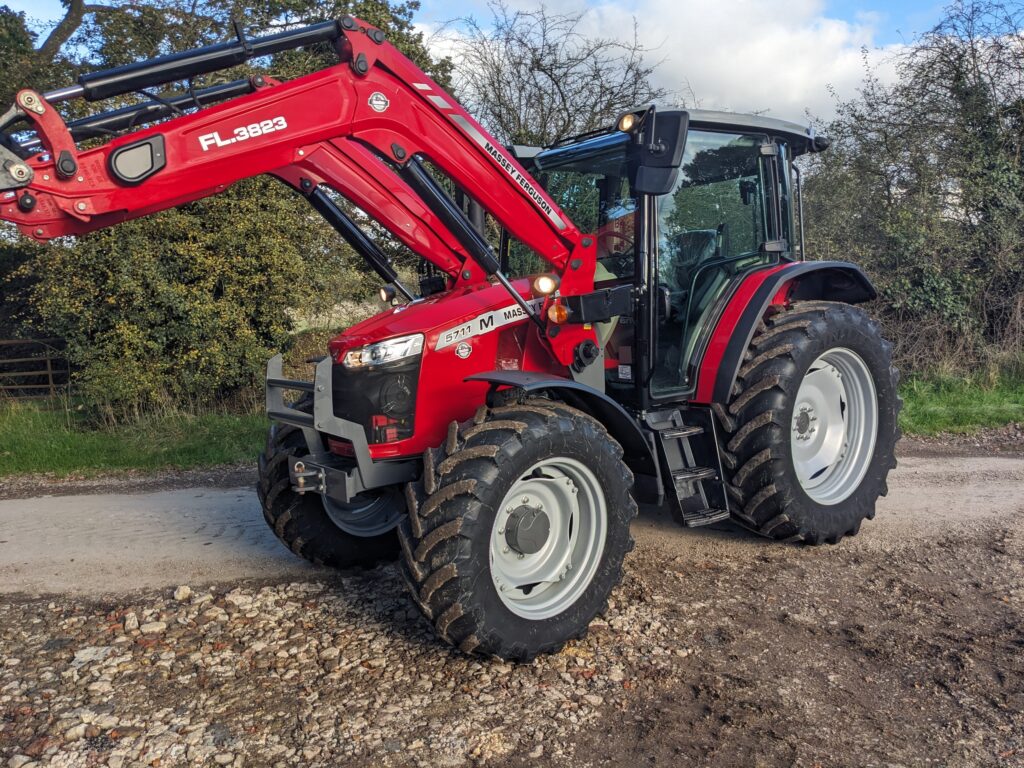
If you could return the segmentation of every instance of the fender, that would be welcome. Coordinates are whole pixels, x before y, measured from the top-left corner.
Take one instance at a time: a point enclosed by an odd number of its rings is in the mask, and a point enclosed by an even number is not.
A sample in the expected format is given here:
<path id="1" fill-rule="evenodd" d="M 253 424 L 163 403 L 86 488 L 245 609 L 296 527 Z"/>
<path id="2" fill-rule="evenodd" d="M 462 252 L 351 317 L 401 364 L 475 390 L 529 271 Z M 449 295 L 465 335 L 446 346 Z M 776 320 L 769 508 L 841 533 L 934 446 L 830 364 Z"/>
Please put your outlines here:
<path id="1" fill-rule="evenodd" d="M 491 371 L 470 375 L 465 381 L 483 381 L 495 386 L 508 386 L 530 393 L 552 392 L 567 404 L 593 416 L 604 426 L 623 449 L 625 462 L 635 474 L 658 476 L 657 461 L 637 421 L 619 404 L 602 392 L 577 382 L 544 374 L 521 371 Z"/>
<path id="2" fill-rule="evenodd" d="M 700 364 L 694 403 L 727 403 L 747 349 L 765 312 L 771 304 L 783 301 L 817 299 L 855 304 L 876 299 L 877 292 L 861 268 L 851 263 L 830 261 L 786 263 L 747 274 L 728 300 L 711 335 Z"/>

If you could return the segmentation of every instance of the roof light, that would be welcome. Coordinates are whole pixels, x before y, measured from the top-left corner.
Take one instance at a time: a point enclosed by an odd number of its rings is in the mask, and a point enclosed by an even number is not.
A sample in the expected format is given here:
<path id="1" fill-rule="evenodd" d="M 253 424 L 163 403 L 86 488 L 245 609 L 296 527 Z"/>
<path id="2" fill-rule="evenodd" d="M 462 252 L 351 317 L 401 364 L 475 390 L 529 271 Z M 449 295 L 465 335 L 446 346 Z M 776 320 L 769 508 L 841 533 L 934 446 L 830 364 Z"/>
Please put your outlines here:
<path id="1" fill-rule="evenodd" d="M 631 132 L 637 123 L 637 116 L 633 113 L 626 113 L 620 117 L 617 127 L 619 131 L 626 133 Z"/>

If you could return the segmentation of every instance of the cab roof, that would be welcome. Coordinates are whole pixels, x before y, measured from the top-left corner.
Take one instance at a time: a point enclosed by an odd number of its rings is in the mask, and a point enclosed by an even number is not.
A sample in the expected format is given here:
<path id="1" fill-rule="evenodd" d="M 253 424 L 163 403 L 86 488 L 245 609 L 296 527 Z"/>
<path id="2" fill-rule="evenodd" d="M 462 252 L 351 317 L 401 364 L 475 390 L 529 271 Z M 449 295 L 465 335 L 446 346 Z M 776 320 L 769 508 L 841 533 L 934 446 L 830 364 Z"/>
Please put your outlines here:
<path id="1" fill-rule="evenodd" d="M 794 156 L 802 154 L 826 149 L 829 143 L 825 137 L 816 136 L 812 127 L 784 120 L 764 116 L 698 109 L 685 110 L 689 115 L 690 127 L 716 130 L 731 129 L 742 131 L 756 131 L 779 137 L 789 142 Z"/>

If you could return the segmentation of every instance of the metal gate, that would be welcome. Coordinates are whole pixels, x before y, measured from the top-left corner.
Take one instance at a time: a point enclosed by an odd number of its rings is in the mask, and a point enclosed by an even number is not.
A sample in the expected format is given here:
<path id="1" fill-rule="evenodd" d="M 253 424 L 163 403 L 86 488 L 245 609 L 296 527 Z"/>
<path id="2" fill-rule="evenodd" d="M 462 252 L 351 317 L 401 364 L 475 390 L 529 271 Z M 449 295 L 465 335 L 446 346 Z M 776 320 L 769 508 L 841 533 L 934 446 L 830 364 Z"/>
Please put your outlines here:
<path id="1" fill-rule="evenodd" d="M 60 339 L 14 339 L 0 341 L 0 397 L 31 398 L 53 397 L 66 393 L 69 386 L 69 365 L 63 352 L 64 342 Z"/>

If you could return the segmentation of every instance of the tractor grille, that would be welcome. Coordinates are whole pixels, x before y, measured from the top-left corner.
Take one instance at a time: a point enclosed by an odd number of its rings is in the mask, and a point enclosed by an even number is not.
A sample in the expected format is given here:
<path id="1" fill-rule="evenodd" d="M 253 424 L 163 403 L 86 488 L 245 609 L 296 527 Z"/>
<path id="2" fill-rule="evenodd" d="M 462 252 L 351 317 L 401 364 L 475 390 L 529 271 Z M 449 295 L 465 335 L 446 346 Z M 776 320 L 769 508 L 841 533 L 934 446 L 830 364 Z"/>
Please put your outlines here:
<path id="1" fill-rule="evenodd" d="M 417 387 L 420 367 L 420 357 L 413 360 L 404 360 L 393 364 L 372 369 L 353 370 L 337 364 L 333 366 L 333 400 L 335 416 L 363 425 L 368 443 L 385 443 L 409 438 L 413 434 Z"/>

